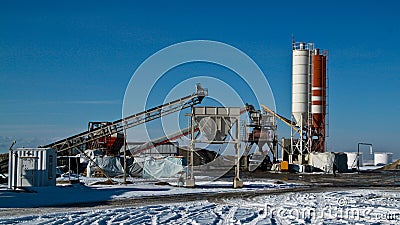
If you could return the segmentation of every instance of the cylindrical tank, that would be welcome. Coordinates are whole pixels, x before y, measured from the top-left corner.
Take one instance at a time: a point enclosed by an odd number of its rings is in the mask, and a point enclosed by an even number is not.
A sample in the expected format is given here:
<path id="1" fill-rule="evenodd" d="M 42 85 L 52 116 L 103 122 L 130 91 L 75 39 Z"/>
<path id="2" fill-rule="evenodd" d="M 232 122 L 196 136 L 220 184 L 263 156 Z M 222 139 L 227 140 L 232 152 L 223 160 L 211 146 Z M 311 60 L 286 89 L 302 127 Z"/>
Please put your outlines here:
<path id="1" fill-rule="evenodd" d="M 292 113 L 296 123 L 299 125 L 301 124 L 305 125 L 307 120 L 308 106 L 308 95 L 309 89 L 310 59 L 310 51 L 305 43 L 301 43 L 293 46 L 292 76 Z"/>
<path id="2" fill-rule="evenodd" d="M 313 55 L 312 60 L 313 75 L 312 76 L 312 96 L 311 98 L 312 102 L 312 106 L 311 111 L 313 115 L 313 126 L 316 128 L 321 128 L 323 125 L 323 110 L 324 104 L 323 87 L 324 79 L 323 81 L 322 66 L 322 60 L 323 56 L 318 54 L 319 55 Z"/>
<path id="3" fill-rule="evenodd" d="M 313 150 L 321 152 L 325 152 L 325 125 L 326 103 L 326 55 L 320 54 L 319 49 L 315 49 L 312 56 L 312 69 L 311 92 L 311 102 L 312 124 L 314 132 L 314 136 L 319 138 L 313 142 Z"/>
<path id="4" fill-rule="evenodd" d="M 392 155 L 394 154 L 387 152 L 375 152 L 374 155 L 374 164 L 375 166 L 386 165 L 392 163 Z"/>
<path id="5" fill-rule="evenodd" d="M 327 113 L 326 109 L 327 97 L 327 51 L 324 51 L 324 53 L 322 56 L 322 93 L 323 101 L 322 114 L 323 114 L 325 118 L 325 116 Z"/>
<path id="6" fill-rule="evenodd" d="M 347 162 L 348 168 L 357 168 L 357 157 L 358 153 L 356 152 L 345 152 L 345 153 L 347 156 Z M 360 151 L 359 160 L 359 166 L 363 166 L 363 159 L 362 154 Z"/>

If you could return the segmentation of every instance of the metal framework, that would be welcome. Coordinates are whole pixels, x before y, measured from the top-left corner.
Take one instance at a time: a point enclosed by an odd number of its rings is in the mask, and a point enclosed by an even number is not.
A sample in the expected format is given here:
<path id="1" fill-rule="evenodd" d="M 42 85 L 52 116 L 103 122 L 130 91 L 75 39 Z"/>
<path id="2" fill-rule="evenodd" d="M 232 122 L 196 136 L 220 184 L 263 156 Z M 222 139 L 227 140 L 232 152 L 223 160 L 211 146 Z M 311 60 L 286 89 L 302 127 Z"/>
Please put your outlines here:
<path id="1" fill-rule="evenodd" d="M 132 155 L 137 155 L 145 151 L 158 146 L 178 139 L 182 137 L 190 135 L 192 131 L 191 130 L 191 126 L 188 127 L 183 129 L 179 131 L 150 141 L 145 143 L 141 143 L 139 147 L 132 149 L 130 149 Z M 247 111 L 246 107 L 242 107 L 240 113 L 241 115 Z M 194 132 L 198 132 L 199 128 L 197 124 L 194 124 Z M 186 115 L 191 117 L 191 114 Z"/>
<path id="2" fill-rule="evenodd" d="M 138 147 L 133 149 L 130 149 L 132 155 L 137 155 L 142 153 L 148 150 L 164 144 L 188 135 L 191 133 L 191 127 L 188 127 L 181 130 L 170 135 L 167 135 L 163 137 L 158 138 L 142 144 Z M 199 129 L 196 125 L 195 127 L 195 131 L 196 133 Z"/>
<path id="3" fill-rule="evenodd" d="M 313 152 L 324 152 L 326 148 L 327 120 L 326 121 L 327 111 L 327 64 L 327 52 L 325 49 L 321 55 L 319 49 L 315 48 L 314 43 L 305 43 L 301 42 L 295 43 L 293 39 L 292 45 L 293 55 L 292 89 L 293 91 L 292 98 L 292 111 L 291 124 L 296 121 L 295 126 L 291 126 L 291 146 L 289 156 L 289 163 L 296 161 L 300 164 L 304 164 L 303 154 L 307 154 Z M 298 103 L 301 99 L 300 106 L 305 106 L 300 108 L 293 103 Z M 303 96 L 301 94 L 306 90 L 307 95 Z M 299 73 L 302 79 L 297 78 Z"/>
<path id="4" fill-rule="evenodd" d="M 259 110 L 255 110 L 254 106 L 246 104 L 246 109 L 249 114 L 250 123 L 244 122 L 242 126 L 243 130 L 243 135 L 242 139 L 246 144 L 243 157 L 245 157 L 244 164 L 243 163 L 244 170 L 254 171 L 260 164 L 262 164 L 266 156 L 262 150 L 263 146 L 267 145 L 273 156 L 272 162 L 275 162 L 277 158 L 277 136 L 276 131 L 277 127 L 275 118 L 274 114 L 270 112 L 271 110 L 265 106 L 261 106 L 269 109 L 263 113 Z M 258 147 L 258 151 L 255 151 L 249 160 L 249 165 L 247 159 L 248 155 L 255 143 Z"/>
<path id="5" fill-rule="evenodd" d="M 185 187 L 194 187 L 195 185 L 194 166 L 193 157 L 196 147 L 196 143 L 219 144 L 234 144 L 235 152 L 235 174 L 233 182 L 233 187 L 238 188 L 243 186 L 243 183 L 240 178 L 240 119 L 241 109 L 238 107 L 193 107 L 190 120 L 191 136 L 190 146 L 187 157 L 188 165 L 188 171 L 186 174 Z M 195 138 L 195 127 L 199 127 L 199 131 L 206 137 L 206 140 L 199 140 Z M 227 135 L 231 136 L 231 140 L 226 140 Z"/>
<path id="6" fill-rule="evenodd" d="M 370 143 L 358 143 L 357 146 L 357 170 L 359 174 L 360 172 L 360 145 L 364 145 L 369 146 L 370 150 L 370 154 L 373 154 L 373 145 Z"/>
<path id="7" fill-rule="evenodd" d="M 300 124 L 296 126 L 291 126 L 291 146 L 289 156 L 289 163 L 293 163 L 294 160 L 301 164 L 303 163 L 303 154 L 311 153 L 312 149 L 312 113 L 311 111 L 312 103 L 311 99 L 312 95 L 311 89 L 312 85 L 312 52 L 314 48 L 314 43 L 309 43 L 305 45 L 305 48 L 303 49 L 308 51 L 308 56 L 307 93 L 307 115 L 301 114 Z M 298 48 L 299 43 L 292 42 L 292 49 Z M 294 117 L 292 113 L 291 120 L 291 124 L 296 124 Z M 293 156 L 297 156 L 297 160 L 293 159 Z M 304 119 L 305 115 L 308 118 Z"/>
<path id="8" fill-rule="evenodd" d="M 113 122 L 105 126 L 100 127 L 91 131 L 87 131 L 58 141 L 47 145 L 42 147 L 49 148 L 54 148 L 58 153 L 61 152 L 71 150 L 75 148 L 81 152 L 84 147 L 86 143 L 92 142 L 101 138 L 113 135 L 120 132 L 124 132 L 124 129 L 128 129 L 147 122 L 161 117 L 201 103 L 203 98 L 208 95 L 208 90 L 201 87 L 198 83 L 196 92 L 190 95 L 173 101 L 141 112 Z"/>

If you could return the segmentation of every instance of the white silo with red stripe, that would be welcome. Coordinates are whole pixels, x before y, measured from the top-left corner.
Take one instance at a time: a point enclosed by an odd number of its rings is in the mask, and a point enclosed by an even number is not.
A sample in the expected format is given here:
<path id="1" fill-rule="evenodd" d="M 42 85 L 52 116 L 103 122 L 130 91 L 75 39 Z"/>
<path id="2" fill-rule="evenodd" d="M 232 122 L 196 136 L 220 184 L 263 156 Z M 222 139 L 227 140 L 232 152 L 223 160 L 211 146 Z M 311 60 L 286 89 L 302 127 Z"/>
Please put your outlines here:
<path id="1" fill-rule="evenodd" d="M 295 42 L 293 40 L 292 47 L 293 58 L 292 65 L 292 121 L 299 128 L 299 134 L 298 139 L 294 137 L 292 131 L 292 148 L 297 148 L 298 152 L 325 152 L 326 123 L 327 105 L 327 51 L 322 51 L 315 49 L 313 43 Z"/>
<path id="2" fill-rule="evenodd" d="M 312 73 L 311 96 L 311 107 L 313 135 L 317 137 L 313 139 L 313 151 L 324 152 L 325 150 L 325 145 L 326 123 L 325 119 L 326 111 L 326 87 L 327 89 L 326 80 L 326 62 L 327 56 L 326 51 L 320 53 L 319 49 L 315 49 L 313 53 L 312 60 Z"/>

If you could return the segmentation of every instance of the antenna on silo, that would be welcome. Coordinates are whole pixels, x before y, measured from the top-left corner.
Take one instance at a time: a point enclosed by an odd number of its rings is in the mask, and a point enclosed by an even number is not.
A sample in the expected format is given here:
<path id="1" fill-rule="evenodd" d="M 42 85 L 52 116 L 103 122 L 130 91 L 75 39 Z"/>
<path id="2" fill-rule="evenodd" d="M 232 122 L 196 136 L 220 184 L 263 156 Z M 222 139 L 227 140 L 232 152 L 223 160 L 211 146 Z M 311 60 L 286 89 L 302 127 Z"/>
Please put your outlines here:
<path id="1" fill-rule="evenodd" d="M 292 49 L 294 49 L 295 43 L 294 35 L 292 32 Z"/>

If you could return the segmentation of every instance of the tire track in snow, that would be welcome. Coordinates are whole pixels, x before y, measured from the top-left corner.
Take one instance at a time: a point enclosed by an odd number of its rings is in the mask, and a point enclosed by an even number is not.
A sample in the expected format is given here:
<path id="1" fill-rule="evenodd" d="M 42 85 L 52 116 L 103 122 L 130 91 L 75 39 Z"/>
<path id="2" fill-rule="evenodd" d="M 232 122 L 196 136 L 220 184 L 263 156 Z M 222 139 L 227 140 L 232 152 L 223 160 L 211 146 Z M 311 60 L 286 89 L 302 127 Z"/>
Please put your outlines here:
<path id="1" fill-rule="evenodd" d="M 232 224 L 236 222 L 236 220 L 234 216 L 237 210 L 237 207 L 233 206 L 229 209 L 229 210 L 227 215 L 225 216 L 223 224 L 226 225 Z"/>
<path id="2" fill-rule="evenodd" d="M 234 223 L 241 224 L 287 224 L 317 223 L 323 221 L 312 218 L 306 221 L 293 218 L 281 218 L 277 216 L 267 216 L 266 218 L 260 213 L 260 209 L 256 207 L 250 208 L 251 204 L 262 204 L 266 203 L 271 204 L 283 203 L 289 208 L 282 208 L 287 209 L 310 207 L 312 208 L 321 207 L 316 203 L 323 200 L 332 205 L 337 206 L 337 198 L 349 198 L 352 204 L 359 208 L 377 203 L 376 208 L 376 213 L 384 213 L 388 211 L 400 212 L 400 203 L 399 194 L 394 195 L 390 195 L 392 201 L 387 201 L 388 191 L 380 191 L 374 190 L 370 191 L 362 190 L 339 191 L 335 191 L 306 193 L 291 193 L 257 196 L 242 196 L 238 198 L 229 197 L 225 198 L 215 198 L 213 202 L 202 200 L 203 201 L 184 202 L 136 207 L 116 208 L 101 209 L 73 212 L 55 213 L 36 216 L 28 216 L 11 219 L 4 219 L 0 218 L 0 224 L 48 224 L 139 224 L 158 224 L 162 223 L 171 224 L 230 224 Z M 330 224 L 334 224 L 339 221 L 334 218 L 328 218 L 323 223 Z M 360 223 L 371 223 L 366 218 L 361 218 Z M 381 204 L 377 204 L 383 201 L 386 201 Z M 321 204 L 322 208 L 326 204 Z M 246 201 L 249 205 L 245 205 Z"/>

